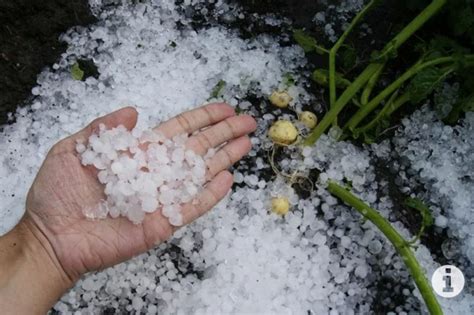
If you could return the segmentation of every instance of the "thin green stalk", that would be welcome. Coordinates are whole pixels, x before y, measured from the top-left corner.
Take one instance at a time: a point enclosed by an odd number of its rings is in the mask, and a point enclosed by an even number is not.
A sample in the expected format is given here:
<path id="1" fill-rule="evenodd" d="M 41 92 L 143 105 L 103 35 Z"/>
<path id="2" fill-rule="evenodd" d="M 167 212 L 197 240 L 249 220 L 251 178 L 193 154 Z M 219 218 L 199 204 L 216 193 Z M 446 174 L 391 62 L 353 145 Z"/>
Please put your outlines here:
<path id="1" fill-rule="evenodd" d="M 391 115 L 395 111 L 411 99 L 409 93 L 406 93 L 393 100 L 389 100 L 382 110 L 378 113 L 376 117 L 366 125 L 362 127 L 355 129 L 354 134 L 359 135 L 372 129 L 373 129 L 380 120 Z"/>
<path id="2" fill-rule="evenodd" d="M 332 181 L 328 182 L 328 191 L 335 196 L 354 208 L 377 227 L 393 245 L 398 253 L 402 258 L 422 296 L 431 315 L 442 315 L 443 313 L 441 306 L 438 302 L 429 282 L 425 276 L 422 268 L 417 260 L 408 243 L 386 219 L 378 213 L 378 211 L 370 207 L 356 196 L 343 187 Z"/>
<path id="3" fill-rule="evenodd" d="M 415 75 L 422 70 L 429 67 L 438 65 L 440 64 L 453 62 L 458 57 L 454 56 L 447 57 L 442 57 L 425 62 L 418 62 L 407 70 L 407 71 L 370 101 L 366 106 L 362 106 L 352 117 L 342 129 L 354 131 L 359 123 L 369 114 L 385 99 L 395 91 L 401 87 L 404 83 Z M 467 55 L 466 58 L 467 59 L 474 57 L 474 55 Z"/>
<path id="4" fill-rule="evenodd" d="M 329 79 L 330 101 L 330 107 L 333 107 L 336 101 L 337 96 L 336 93 L 336 58 L 337 52 L 340 48 L 350 33 L 363 17 L 371 10 L 378 0 L 371 0 L 355 17 L 351 22 L 348 27 L 330 50 L 329 53 Z"/>
<path id="5" fill-rule="evenodd" d="M 416 244 L 417 241 L 420 240 L 421 236 L 423 235 L 426 228 L 425 224 L 424 226 L 423 224 L 417 233 L 413 238 L 412 240 L 408 241 L 408 245 L 412 246 L 412 245 Z"/>
<path id="6" fill-rule="evenodd" d="M 402 44 L 408 39 L 420 28 L 434 15 L 447 3 L 447 0 L 433 0 L 426 8 L 401 31 L 387 44 L 381 52 L 378 58 L 383 59 L 389 58 L 391 54 L 395 52 L 398 48 Z"/>
<path id="7" fill-rule="evenodd" d="M 313 145 L 319 138 L 329 127 L 341 111 L 354 96 L 374 74 L 382 68 L 385 61 L 383 60 L 381 64 L 376 61 L 367 66 L 366 68 L 343 93 L 337 100 L 333 107 L 328 111 L 322 120 L 308 137 L 304 141 L 304 145 Z M 448 0 L 433 0 L 433 2 L 429 5 L 409 24 L 397 35 L 388 43 L 382 51 L 382 55 L 386 54 L 388 56 L 397 49 L 422 26 L 435 14 L 437 13 L 446 2 Z"/>
<path id="8" fill-rule="evenodd" d="M 348 102 L 352 100 L 355 95 L 366 83 L 374 73 L 383 65 L 374 63 L 368 66 L 353 82 L 343 93 L 338 99 L 335 104 L 325 115 L 321 121 L 315 128 L 311 134 L 304 140 L 303 145 L 313 145 L 328 128 L 337 117 L 339 113 L 345 106 Z"/>
<path id="9" fill-rule="evenodd" d="M 391 116 L 393 113 L 410 100 L 411 96 L 409 92 L 404 93 L 403 95 L 397 98 L 398 94 L 398 91 L 395 91 L 379 113 L 378 113 L 374 119 L 364 126 L 355 129 L 353 133 L 356 137 L 361 134 L 370 130 L 375 127 L 378 122 L 382 119 Z M 439 82 L 443 80 L 454 71 L 454 66 L 449 66 L 443 69 L 443 75 L 436 81 Z"/>
<path id="10" fill-rule="evenodd" d="M 381 67 L 369 80 L 363 91 L 362 91 L 360 103 L 361 103 L 361 106 L 365 106 L 369 101 L 370 96 L 375 86 L 375 85 L 383 71 L 384 67 Z"/>
<path id="11" fill-rule="evenodd" d="M 315 45 L 315 47 L 318 52 L 322 54 L 323 53 L 329 54 L 330 52 L 329 50 L 319 45 Z"/>

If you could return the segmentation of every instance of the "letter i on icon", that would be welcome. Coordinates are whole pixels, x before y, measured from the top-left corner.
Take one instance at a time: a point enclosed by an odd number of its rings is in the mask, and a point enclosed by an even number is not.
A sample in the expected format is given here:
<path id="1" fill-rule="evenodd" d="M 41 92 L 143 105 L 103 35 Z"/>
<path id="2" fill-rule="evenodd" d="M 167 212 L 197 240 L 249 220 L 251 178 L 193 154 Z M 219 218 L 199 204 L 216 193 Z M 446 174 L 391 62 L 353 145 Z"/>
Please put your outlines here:
<path id="1" fill-rule="evenodd" d="M 453 292 L 453 288 L 451 284 L 451 278 L 452 280 L 450 273 L 451 275 L 451 268 L 446 268 L 445 271 L 445 276 L 444 274 L 443 279 L 445 282 L 445 287 L 443 288 L 443 292 Z"/>

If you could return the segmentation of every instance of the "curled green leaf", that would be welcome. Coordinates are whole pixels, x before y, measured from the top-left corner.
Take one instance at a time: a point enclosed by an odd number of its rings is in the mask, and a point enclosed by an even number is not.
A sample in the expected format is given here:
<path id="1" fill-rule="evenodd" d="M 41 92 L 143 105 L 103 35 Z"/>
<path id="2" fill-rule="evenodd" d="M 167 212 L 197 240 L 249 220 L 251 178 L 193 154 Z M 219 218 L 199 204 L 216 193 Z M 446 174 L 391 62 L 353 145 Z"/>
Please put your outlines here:
<path id="1" fill-rule="evenodd" d="M 440 69 L 436 67 L 428 67 L 419 72 L 415 76 L 412 80 L 408 89 L 410 96 L 410 101 L 416 104 L 419 103 L 428 97 L 439 85 L 445 77 L 445 72 Z"/>
<path id="2" fill-rule="evenodd" d="M 220 80 L 214 87 L 210 95 L 210 98 L 208 99 L 213 99 L 218 97 L 221 96 L 223 90 L 226 85 L 226 83 L 224 80 Z"/>
<path id="3" fill-rule="evenodd" d="M 293 33 L 293 36 L 296 42 L 302 47 L 305 52 L 306 53 L 314 51 L 319 54 L 323 54 L 327 53 L 327 50 L 322 47 L 318 45 L 317 40 L 300 29 L 296 29 Z"/>
<path id="4" fill-rule="evenodd" d="M 434 59 L 448 55 L 463 55 L 469 53 L 469 49 L 462 46 L 454 40 L 445 36 L 438 35 L 434 38 L 428 43 L 423 43 L 418 46 L 417 50 L 425 54 L 425 60 L 430 60 Z"/>
<path id="5" fill-rule="evenodd" d="M 312 80 L 321 85 L 325 87 L 329 86 L 329 71 L 326 69 L 317 69 L 313 72 L 312 76 Z M 352 84 L 351 83 L 350 81 L 344 78 L 342 74 L 336 72 L 335 77 L 336 83 L 336 87 L 339 88 L 345 88 Z"/>
<path id="6" fill-rule="evenodd" d="M 286 87 L 290 87 L 294 85 L 296 81 L 292 75 L 291 73 L 285 73 L 283 76 L 282 82 Z"/>
<path id="7" fill-rule="evenodd" d="M 74 80 L 78 80 L 78 81 L 82 80 L 84 76 L 84 72 L 80 67 L 78 63 L 76 62 L 71 68 L 71 75 Z"/>
<path id="8" fill-rule="evenodd" d="M 417 241 L 422 235 L 424 233 L 425 229 L 433 225 L 434 221 L 431 212 L 429 208 L 423 201 L 418 198 L 407 198 L 405 201 L 405 205 L 416 210 L 418 210 L 422 217 L 422 223 L 421 227 L 419 231 L 413 240 L 408 243 L 413 243 Z"/>
<path id="9" fill-rule="evenodd" d="M 345 45 L 342 50 L 340 55 L 342 64 L 341 64 L 343 69 L 350 69 L 354 67 L 357 63 L 358 62 L 357 57 L 357 53 L 354 47 L 346 45 Z"/>
<path id="10" fill-rule="evenodd" d="M 470 112 L 474 112 L 474 93 L 471 93 L 471 94 L 461 98 L 454 105 L 452 111 L 451 111 L 446 119 L 447 122 L 453 124 L 457 122 L 462 113 Z"/>

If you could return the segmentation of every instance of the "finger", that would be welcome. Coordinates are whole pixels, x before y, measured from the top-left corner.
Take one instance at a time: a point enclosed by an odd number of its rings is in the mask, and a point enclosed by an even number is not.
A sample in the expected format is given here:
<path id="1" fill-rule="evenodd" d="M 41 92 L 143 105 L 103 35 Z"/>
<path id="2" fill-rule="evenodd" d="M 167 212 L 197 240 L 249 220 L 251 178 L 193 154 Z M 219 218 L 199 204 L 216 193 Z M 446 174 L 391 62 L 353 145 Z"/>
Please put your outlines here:
<path id="1" fill-rule="evenodd" d="M 149 249 L 162 242 L 167 240 L 178 228 L 170 224 L 168 219 L 163 215 L 161 210 L 158 210 L 152 213 L 146 214 L 143 223 L 143 234 L 147 248 Z"/>
<path id="2" fill-rule="evenodd" d="M 73 136 L 77 140 L 87 140 L 91 134 L 99 130 L 99 126 L 103 124 L 107 129 L 111 129 L 122 125 L 128 130 L 132 130 L 137 124 L 138 114 L 135 108 L 131 107 L 126 107 L 111 113 L 107 115 L 96 119 L 92 122 L 85 128 Z"/>
<path id="3" fill-rule="evenodd" d="M 230 167 L 248 153 L 251 149 L 251 142 L 248 136 L 243 136 L 230 142 L 221 148 L 213 157 L 206 161 L 208 169 L 207 178 L 213 178 L 217 174 Z"/>
<path id="4" fill-rule="evenodd" d="M 219 201 L 223 199 L 230 190 L 233 183 L 233 176 L 229 171 L 225 170 L 216 175 L 199 194 L 195 199 L 195 201 L 187 204 L 182 207 L 183 223 L 188 224 L 204 214 L 216 205 Z"/>
<path id="5" fill-rule="evenodd" d="M 64 139 L 59 142 L 52 148 L 51 153 L 59 153 L 65 151 L 69 152 L 71 151 L 75 151 L 76 145 L 78 141 L 82 142 L 86 142 L 91 135 L 98 130 L 100 125 L 103 124 L 109 129 L 122 125 L 129 130 L 133 129 L 136 125 L 138 116 L 136 109 L 132 107 L 126 107 L 111 113 L 107 115 L 96 119 L 92 122 L 86 127 L 82 130 L 77 133 L 72 135 L 69 137 Z"/>
<path id="6" fill-rule="evenodd" d="M 209 128 L 202 131 L 187 140 L 186 147 L 192 150 L 199 155 L 205 155 L 209 149 L 214 148 L 228 141 L 253 132 L 256 128 L 256 122 L 250 115 L 242 115 L 240 116 L 233 116 L 226 119 Z"/>
<path id="7" fill-rule="evenodd" d="M 183 226 L 191 222 L 208 211 L 218 203 L 224 197 L 230 189 L 233 183 L 233 177 L 231 173 L 227 171 L 223 171 L 216 176 L 214 178 L 198 195 L 195 202 L 191 202 L 182 206 L 181 211 L 183 218 Z M 148 248 L 152 248 L 154 245 L 166 240 L 179 228 L 170 224 L 168 219 L 164 217 L 161 211 L 156 211 L 146 215 L 144 221 L 143 220 L 144 235 Z"/>
<path id="8" fill-rule="evenodd" d="M 234 108 L 227 104 L 223 103 L 212 103 L 193 110 L 182 113 L 175 117 L 163 123 L 155 129 L 163 133 L 168 138 L 184 133 L 190 134 L 200 129 L 214 124 L 235 114 Z"/>

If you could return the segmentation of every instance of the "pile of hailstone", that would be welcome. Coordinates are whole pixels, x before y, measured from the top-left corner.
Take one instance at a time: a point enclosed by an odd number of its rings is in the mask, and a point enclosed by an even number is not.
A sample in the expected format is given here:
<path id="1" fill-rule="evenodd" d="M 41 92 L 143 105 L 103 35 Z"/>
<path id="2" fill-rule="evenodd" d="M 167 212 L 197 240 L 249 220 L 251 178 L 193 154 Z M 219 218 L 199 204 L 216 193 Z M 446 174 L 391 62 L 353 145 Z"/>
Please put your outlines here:
<path id="1" fill-rule="evenodd" d="M 156 131 L 129 131 L 123 126 L 108 130 L 102 124 L 98 133 L 91 135 L 87 144 L 78 143 L 76 149 L 81 155 L 82 165 L 87 166 L 94 166 L 98 171 L 98 179 L 105 187 L 104 192 L 108 199 L 93 208 L 84 209 L 85 216 L 92 219 L 101 219 L 109 215 L 113 218 L 124 216 L 136 224 L 141 223 L 146 213 L 151 213 L 161 209 L 163 215 L 169 219 L 170 225 L 179 226 L 183 224 L 180 204 L 191 202 L 205 182 L 206 165 L 204 159 L 191 150 L 186 149 L 185 144 L 187 138 L 186 134 L 176 136 L 171 139 Z"/>
<path id="2" fill-rule="evenodd" d="M 0 234 L 5 233 L 23 214 L 24 198 L 50 146 L 67 134 L 73 133 L 94 118 L 129 104 L 135 104 L 143 127 L 204 103 L 219 80 L 226 82 L 222 99 L 258 118 L 258 128 L 252 138 L 253 149 L 234 171 L 235 189 L 212 211 L 176 233 L 169 241 L 131 260 L 99 272 L 88 274 L 56 304 L 53 311 L 62 314 L 134 313 L 141 314 L 227 314 L 231 313 L 320 314 L 369 314 L 375 304 L 398 314 L 423 313 L 422 303 L 402 260 L 380 232 L 369 222 L 361 223 L 360 216 L 328 193 L 322 184 L 329 178 L 337 180 L 347 179 L 359 197 L 381 212 L 407 238 L 412 237 L 402 223 L 393 221 L 395 200 L 390 199 L 388 181 L 378 178 L 375 161 L 384 156 L 386 164 L 401 165 L 393 170 L 403 188 L 412 189 L 421 182 L 429 195 L 423 197 L 443 209 L 434 213 L 439 224 L 440 214 L 450 221 L 437 225 L 452 233 L 473 227 L 471 198 L 463 192 L 472 192 L 472 181 L 464 176 L 471 174 L 474 116 L 469 116 L 463 126 L 452 130 L 426 112 L 415 114 L 407 120 L 393 142 L 375 146 L 370 150 L 323 135 L 315 147 L 301 151 L 286 149 L 290 154 L 278 163 L 283 172 L 319 169 L 321 183 L 317 183 L 308 198 L 297 198 L 296 193 L 284 185 L 266 178 L 265 174 L 271 167 L 265 158 L 272 143 L 266 139 L 267 130 L 276 118 L 291 119 L 290 115 L 277 111 L 268 113 L 264 104 L 251 106 L 246 95 L 266 97 L 281 84 L 279 80 L 288 72 L 294 76 L 297 84 L 289 90 L 298 111 L 305 104 L 316 104 L 318 99 L 305 92 L 306 80 L 298 74 L 306 63 L 303 50 L 288 43 L 284 38 L 260 35 L 253 39 L 242 39 L 236 31 L 216 23 L 208 4 L 213 3 L 217 17 L 248 21 L 253 17 L 228 0 L 210 1 L 199 0 L 121 1 L 122 5 L 112 6 L 110 0 L 90 0 L 99 22 L 86 28 L 74 28 L 62 37 L 69 47 L 56 65 L 39 76 L 31 108 L 19 109 L 12 124 L 2 127 L 0 141 L 0 176 L 10 179 L 0 183 Z M 120 135 L 107 142 L 103 131 L 78 147 L 85 162 L 98 163 L 101 182 L 110 182 L 107 201 L 97 209 L 88 212 L 92 217 L 128 215 L 124 207 L 109 208 L 115 198 L 138 200 L 137 190 L 119 185 L 130 164 L 121 162 L 136 159 L 133 148 L 139 148 L 145 156 L 149 153 L 141 143 L 142 135 L 118 128 Z M 466 290 L 458 298 L 440 300 L 446 314 L 474 314 L 473 295 Z M 70 68 L 79 57 L 93 59 L 101 76 L 79 81 L 71 79 Z M 329 34 L 338 29 L 340 15 L 330 12 L 362 0 L 344 0 L 315 20 Z M 267 201 L 277 193 L 287 196 L 293 208 L 284 218 L 268 214 Z M 429 276 L 440 264 L 422 243 L 415 254 Z M 207 27 L 196 27 L 192 12 L 200 12 L 211 21 Z M 178 139 L 173 139 L 167 147 L 167 168 L 174 164 L 171 153 Z M 97 148 L 104 147 L 118 163 L 112 168 L 112 160 L 101 161 L 104 153 Z M 146 177 L 163 176 L 137 167 L 137 173 Z M 467 245 L 462 255 L 470 257 L 474 245 Z M 459 242 L 473 244 L 472 232 Z M 183 199 L 183 187 L 170 189 Z M 136 202 L 136 211 L 143 213 L 143 203 Z M 267 24 L 277 21 L 263 16 Z M 190 175 L 183 167 L 178 173 Z M 469 208 L 460 216 L 454 213 Z M 181 183 L 194 183 L 191 179 Z"/>

